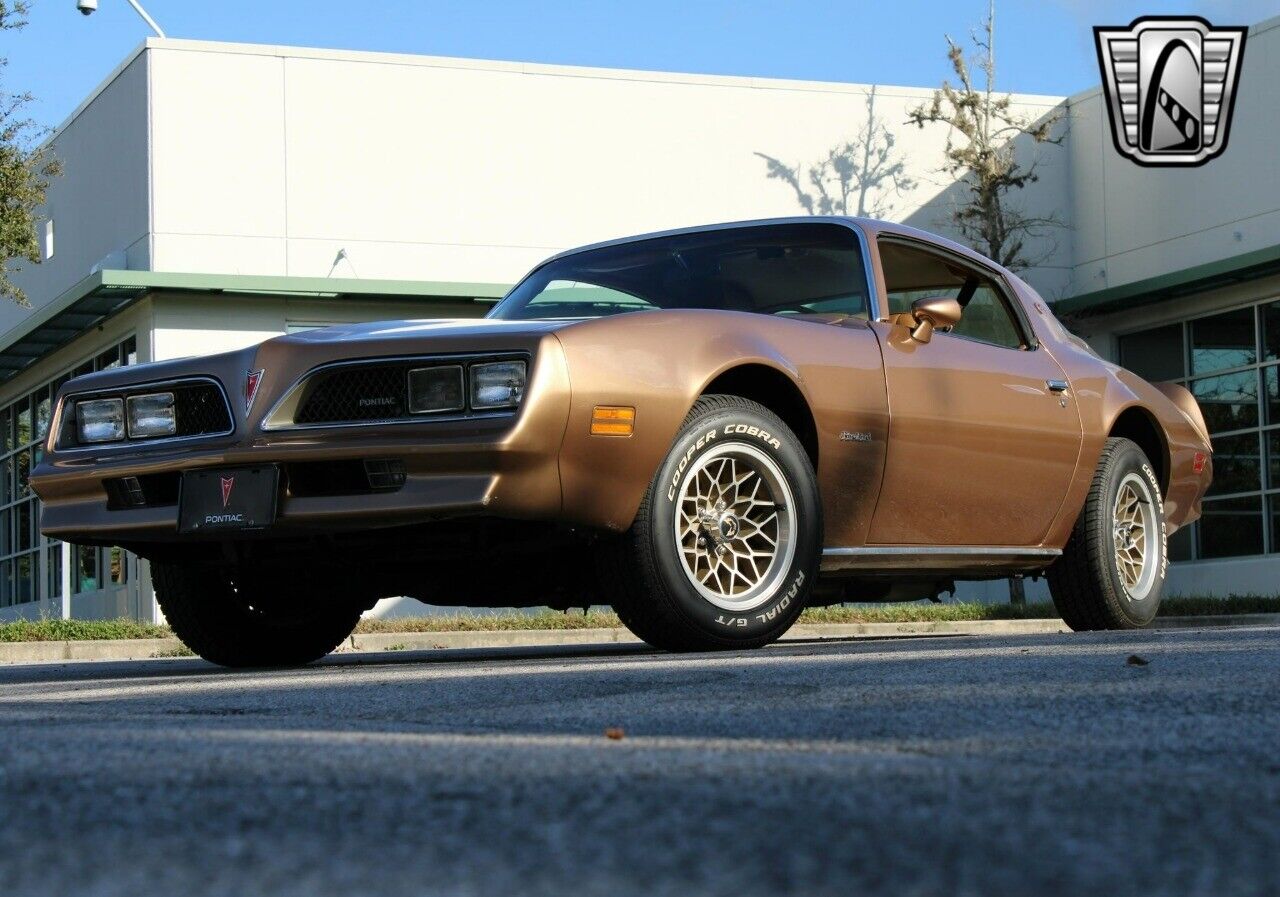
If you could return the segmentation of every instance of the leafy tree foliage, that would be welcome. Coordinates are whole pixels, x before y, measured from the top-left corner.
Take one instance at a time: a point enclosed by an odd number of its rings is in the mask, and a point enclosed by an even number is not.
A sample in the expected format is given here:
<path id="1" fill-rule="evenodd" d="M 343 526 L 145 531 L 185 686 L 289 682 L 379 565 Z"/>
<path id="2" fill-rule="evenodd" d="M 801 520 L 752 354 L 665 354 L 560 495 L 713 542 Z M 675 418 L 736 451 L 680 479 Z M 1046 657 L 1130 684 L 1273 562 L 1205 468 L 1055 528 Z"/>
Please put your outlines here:
<path id="1" fill-rule="evenodd" d="M 920 127 L 940 123 L 949 127 L 942 169 L 963 186 L 962 198 L 949 209 L 949 222 L 967 243 L 1010 269 L 1021 270 L 1039 263 L 1052 253 L 1054 246 L 1035 254 L 1029 247 L 1064 224 L 1055 213 L 1045 216 L 1028 215 L 1016 200 L 1019 191 L 1038 179 L 1039 153 L 1023 153 L 1019 159 L 1018 144 L 1035 146 L 1062 143 L 1059 112 L 1036 118 L 1013 110 L 1012 96 L 995 94 L 994 3 L 980 31 L 971 38 L 978 54 L 971 66 L 964 49 L 948 36 L 948 55 L 958 85 L 945 81 L 928 102 L 910 111 L 908 121 Z M 983 77 L 980 85 L 973 76 L 974 68 Z"/>
<path id="2" fill-rule="evenodd" d="M 50 179 L 60 173 L 60 164 L 38 141 L 47 132 L 22 113 L 33 97 L 29 92 L 12 93 L 0 86 L 0 293 L 21 305 L 29 305 L 26 295 L 10 278 L 22 261 L 39 264 L 40 254 L 36 234 L 37 215 L 44 202 Z M 0 0 L 0 33 L 18 31 L 26 25 L 30 4 L 25 0 Z M 7 59 L 0 58 L 0 71 L 7 65 Z"/>

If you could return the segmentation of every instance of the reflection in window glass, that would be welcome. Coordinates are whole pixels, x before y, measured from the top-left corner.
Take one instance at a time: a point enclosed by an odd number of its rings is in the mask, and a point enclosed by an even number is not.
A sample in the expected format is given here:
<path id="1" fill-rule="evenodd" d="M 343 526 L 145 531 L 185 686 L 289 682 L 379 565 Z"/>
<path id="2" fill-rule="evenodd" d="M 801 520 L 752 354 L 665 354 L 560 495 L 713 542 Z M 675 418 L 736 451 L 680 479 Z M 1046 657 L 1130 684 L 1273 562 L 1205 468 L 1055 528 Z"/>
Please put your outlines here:
<path id="1" fill-rule="evenodd" d="M 1273 366 L 1264 371 L 1267 410 L 1266 419 L 1268 424 L 1280 424 L 1280 367 Z"/>
<path id="2" fill-rule="evenodd" d="M 15 562 L 16 580 L 15 596 L 18 603 L 26 603 L 35 600 L 34 592 L 34 577 L 33 572 L 35 556 L 30 554 L 18 556 Z"/>
<path id="3" fill-rule="evenodd" d="M 1203 558 L 1216 558 L 1259 554 L 1263 552 L 1263 534 L 1260 496 L 1204 501 L 1201 525 L 1197 527 L 1199 538 L 1198 554 Z"/>
<path id="4" fill-rule="evenodd" d="M 36 428 L 35 439 L 44 440 L 48 432 L 51 415 L 51 401 L 48 387 L 44 387 L 37 393 L 36 406 Z"/>
<path id="5" fill-rule="evenodd" d="M 1256 369 L 1247 371 L 1192 381 L 1191 390 L 1199 403 L 1209 429 L 1211 433 L 1258 426 L 1258 378 Z"/>
<path id="6" fill-rule="evenodd" d="M 1261 487 L 1261 459 L 1257 431 L 1243 434 L 1213 439 L 1213 478 L 1208 494 L 1215 495 L 1259 491 Z"/>
<path id="7" fill-rule="evenodd" d="M 73 573 L 74 582 L 73 587 L 77 593 L 97 590 L 99 586 L 98 573 L 98 553 L 96 547 L 84 546 L 74 546 L 73 555 L 75 566 Z"/>
<path id="8" fill-rule="evenodd" d="M 1119 338 L 1120 364 L 1151 382 L 1158 382 L 1181 379 L 1185 376 L 1184 366 L 1183 327 L 1180 323 L 1123 336 Z"/>
<path id="9" fill-rule="evenodd" d="M 1271 524 L 1271 544 L 1269 548 L 1270 552 L 1280 552 L 1280 494 L 1273 494 L 1268 499 L 1270 508 Z"/>
<path id="10" fill-rule="evenodd" d="M 32 420 L 29 397 L 25 397 L 18 403 L 16 438 L 18 445 L 24 445 L 32 441 L 33 436 L 32 425 Z"/>
<path id="11" fill-rule="evenodd" d="M 1255 309 L 1250 307 L 1208 317 L 1196 319 L 1190 322 L 1191 374 L 1198 374 L 1255 364 L 1257 360 L 1255 328 Z"/>
<path id="12" fill-rule="evenodd" d="M 1271 431 L 1267 434 L 1269 470 L 1267 487 L 1273 489 L 1280 488 L 1280 430 Z"/>

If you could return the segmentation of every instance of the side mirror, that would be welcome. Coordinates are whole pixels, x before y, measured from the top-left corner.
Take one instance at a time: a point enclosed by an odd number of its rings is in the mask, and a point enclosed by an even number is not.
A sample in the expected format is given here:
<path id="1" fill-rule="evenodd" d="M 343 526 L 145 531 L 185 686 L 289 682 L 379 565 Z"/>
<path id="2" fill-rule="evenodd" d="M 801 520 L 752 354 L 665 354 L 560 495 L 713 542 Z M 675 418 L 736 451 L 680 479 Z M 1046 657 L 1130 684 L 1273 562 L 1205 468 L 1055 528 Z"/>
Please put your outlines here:
<path id="1" fill-rule="evenodd" d="M 955 298 L 942 296 L 919 298 L 911 304 L 911 317 L 916 322 L 911 331 L 912 338 L 921 343 L 929 343 L 936 327 L 952 327 L 960 321 L 963 309 Z"/>

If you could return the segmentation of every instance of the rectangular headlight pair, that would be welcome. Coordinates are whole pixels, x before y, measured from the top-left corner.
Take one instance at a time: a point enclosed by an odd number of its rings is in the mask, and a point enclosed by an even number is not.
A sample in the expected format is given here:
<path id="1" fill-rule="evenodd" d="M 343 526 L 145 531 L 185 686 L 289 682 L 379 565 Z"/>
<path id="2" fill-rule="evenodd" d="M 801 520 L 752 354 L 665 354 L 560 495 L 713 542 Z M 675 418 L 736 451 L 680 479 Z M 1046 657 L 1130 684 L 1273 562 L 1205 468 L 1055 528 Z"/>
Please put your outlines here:
<path id="1" fill-rule="evenodd" d="M 462 365 L 441 365 L 411 370 L 409 374 L 409 409 L 412 414 L 422 414 L 461 411 L 466 407 L 466 379 Z M 470 405 L 473 410 L 492 410 L 516 407 L 523 397 L 527 375 L 527 367 L 525 361 L 506 361 L 474 364 L 470 366 Z"/>
<path id="2" fill-rule="evenodd" d="M 75 406 L 78 441 L 82 443 L 96 443 L 118 441 L 127 438 L 156 438 L 176 435 L 177 429 L 173 392 L 129 396 L 127 400 L 116 398 L 79 401 Z"/>

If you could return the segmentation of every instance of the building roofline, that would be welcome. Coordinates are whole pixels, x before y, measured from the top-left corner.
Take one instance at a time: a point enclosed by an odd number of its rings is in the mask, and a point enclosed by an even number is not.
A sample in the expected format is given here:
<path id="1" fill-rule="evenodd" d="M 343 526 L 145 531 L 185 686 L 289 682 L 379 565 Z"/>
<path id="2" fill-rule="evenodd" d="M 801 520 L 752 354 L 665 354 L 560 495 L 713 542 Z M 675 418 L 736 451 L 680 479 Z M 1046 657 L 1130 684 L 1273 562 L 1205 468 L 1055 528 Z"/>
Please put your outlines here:
<path id="1" fill-rule="evenodd" d="M 147 38 L 145 48 L 354 62 L 374 64 L 391 64 L 454 69 L 492 71 L 522 74 L 745 88 L 829 92 L 865 93 L 874 87 L 879 95 L 897 95 L 921 99 L 931 97 L 936 88 L 843 82 L 613 68 L 383 52 L 165 38 Z M 1031 105 L 1057 106 L 1065 99 L 1061 96 L 1013 93 L 1014 102 Z"/>
<path id="2" fill-rule="evenodd" d="M 8 379 L 151 292 L 217 293 L 244 296 L 286 296 L 343 299 L 393 298 L 415 300 L 498 300 L 510 289 L 508 284 L 249 275 L 207 274 L 106 269 L 92 273 L 10 329 L 0 341 L 0 383 Z"/>
<path id="3" fill-rule="evenodd" d="M 1053 303 L 1054 312 L 1061 316 L 1088 317 L 1143 306 L 1190 294 L 1280 273 L 1280 244 L 1268 247 L 1128 283 L 1067 298 Z"/>

